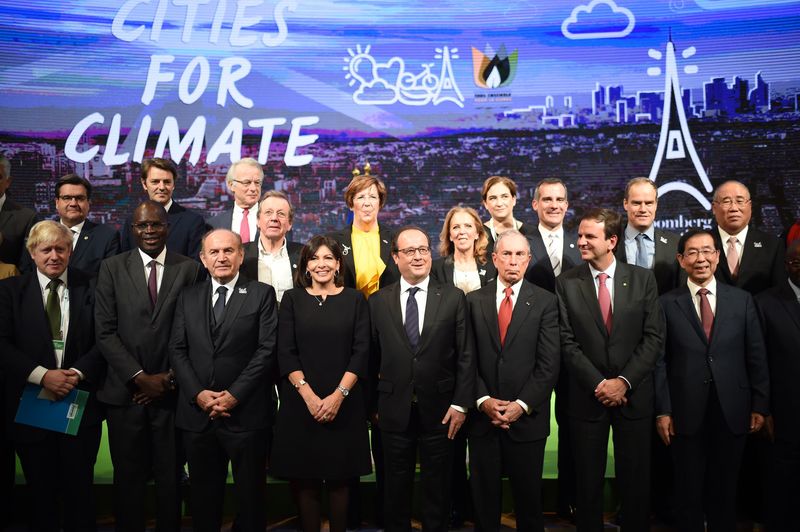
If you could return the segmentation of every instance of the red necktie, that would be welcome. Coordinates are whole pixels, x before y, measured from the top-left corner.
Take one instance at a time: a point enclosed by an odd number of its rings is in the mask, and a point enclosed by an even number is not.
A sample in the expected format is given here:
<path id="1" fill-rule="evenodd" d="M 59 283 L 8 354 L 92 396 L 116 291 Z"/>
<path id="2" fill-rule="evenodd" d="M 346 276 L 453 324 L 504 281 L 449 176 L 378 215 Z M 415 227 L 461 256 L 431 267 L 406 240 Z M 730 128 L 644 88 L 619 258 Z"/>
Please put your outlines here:
<path id="1" fill-rule="evenodd" d="M 609 334 L 611 334 L 612 326 L 612 309 L 610 293 L 606 285 L 606 281 L 609 276 L 605 273 L 600 273 L 598 276 L 599 283 L 598 292 L 598 300 L 603 320 L 604 323 Z"/>
<path id="2" fill-rule="evenodd" d="M 498 322 L 501 347 L 503 346 L 512 315 L 513 307 L 511 296 L 513 292 L 511 286 L 504 289 L 505 296 L 500 305 L 498 315 Z"/>
<path id="3" fill-rule="evenodd" d="M 702 326 L 707 338 L 710 339 L 714 318 L 710 303 L 707 297 L 709 290 L 705 288 L 701 288 L 696 292 L 700 297 L 700 313 Z"/>
<path id="4" fill-rule="evenodd" d="M 243 211 L 243 217 L 240 225 L 240 229 L 239 233 L 243 244 L 250 242 L 250 233 L 249 222 L 248 217 L 249 209 L 245 208 Z"/>

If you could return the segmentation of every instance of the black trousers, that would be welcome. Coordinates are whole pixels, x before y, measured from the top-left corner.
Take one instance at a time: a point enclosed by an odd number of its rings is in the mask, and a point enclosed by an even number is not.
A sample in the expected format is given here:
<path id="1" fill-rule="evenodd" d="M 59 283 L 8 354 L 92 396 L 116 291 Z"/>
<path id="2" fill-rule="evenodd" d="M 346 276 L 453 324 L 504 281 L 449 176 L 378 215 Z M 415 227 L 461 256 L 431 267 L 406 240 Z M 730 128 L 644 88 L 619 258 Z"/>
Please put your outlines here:
<path id="1" fill-rule="evenodd" d="M 452 441 L 447 438 L 447 426 L 443 425 L 433 431 L 425 431 L 421 428 L 417 408 L 413 406 L 409 423 L 405 431 L 397 432 L 382 430 L 385 472 L 384 523 L 386 532 L 410 531 L 413 485 L 416 467 L 417 448 L 419 452 L 422 495 L 420 503 L 421 509 L 420 520 L 424 531 L 446 531 L 448 527 L 448 517 L 450 505 L 449 495 L 452 453 Z"/>
<path id="2" fill-rule="evenodd" d="M 145 497 L 146 485 L 151 477 L 155 482 L 156 504 L 156 531 L 171 532 L 180 530 L 180 469 L 182 465 L 178 460 L 178 443 L 174 420 L 174 410 L 168 407 L 131 405 L 127 406 L 115 406 L 107 405 L 107 418 L 109 446 L 114 472 L 114 512 L 117 531 L 142 532 L 145 528 Z"/>
<path id="3" fill-rule="evenodd" d="M 510 481 L 518 530 L 542 532 L 544 528 L 544 520 L 542 510 L 542 475 L 544 454 L 546 439 L 527 442 L 514 442 L 505 430 L 492 428 L 488 433 L 482 436 L 469 436 L 470 458 L 470 480 L 474 502 L 475 528 L 479 531 L 500 531 L 502 500 L 502 478 L 505 471 Z"/>
<path id="4" fill-rule="evenodd" d="M 101 425 L 91 427 L 81 427 L 78 435 L 74 436 L 45 431 L 45 438 L 36 442 L 18 443 L 16 447 L 30 495 L 29 524 L 32 530 L 38 532 L 57 532 L 63 530 L 69 532 L 96 531 L 96 513 L 93 487 L 94 467 L 101 437 Z"/>
<path id="5" fill-rule="evenodd" d="M 236 525 L 237 532 L 263 532 L 266 525 L 265 498 L 266 480 L 266 448 L 264 444 L 268 437 L 267 429 L 239 432 L 229 431 L 221 422 L 213 422 L 210 427 L 202 433 L 183 431 L 183 437 L 190 473 L 191 503 L 193 530 L 218 532 L 222 526 L 224 498 L 229 462 L 232 470 L 237 504 Z"/>
<path id="6" fill-rule="evenodd" d="M 768 524 L 768 530 L 772 531 L 789 530 L 797 526 L 797 512 L 800 507 L 800 441 L 784 439 L 778 430 L 773 447 L 773 459 L 771 471 Z"/>
<path id="7" fill-rule="evenodd" d="M 622 416 L 617 409 L 608 409 L 604 418 L 598 421 L 589 421 L 573 418 L 569 420 L 577 477 L 577 528 L 582 532 L 589 531 L 598 532 L 603 530 L 603 496 L 609 429 L 613 427 L 613 437 L 617 487 L 621 500 L 621 527 L 626 532 L 649 531 L 650 441 L 652 432 L 651 417 L 631 420 Z"/>

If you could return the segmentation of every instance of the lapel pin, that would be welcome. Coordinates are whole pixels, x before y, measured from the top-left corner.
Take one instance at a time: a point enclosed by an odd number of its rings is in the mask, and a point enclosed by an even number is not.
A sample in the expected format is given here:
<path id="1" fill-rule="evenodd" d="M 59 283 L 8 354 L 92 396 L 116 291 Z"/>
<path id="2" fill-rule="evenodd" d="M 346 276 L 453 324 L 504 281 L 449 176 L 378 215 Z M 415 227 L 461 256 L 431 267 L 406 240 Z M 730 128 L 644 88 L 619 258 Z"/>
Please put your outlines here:
<path id="1" fill-rule="evenodd" d="M 530 306 L 530 302 L 527 301 L 524 303 L 528 306 Z"/>
<path id="2" fill-rule="evenodd" d="M 669 243 L 668 242 L 668 239 L 665 237 L 661 236 L 660 239 L 661 242 L 665 244 Z"/>
<path id="3" fill-rule="evenodd" d="M 623 282 L 622 285 L 623 283 L 623 287 L 627 287 L 627 282 Z"/>
<path id="4" fill-rule="evenodd" d="M 758 242 L 754 242 L 753 244 L 755 248 L 761 248 L 763 247 L 761 242 L 760 241 Z"/>
<path id="5" fill-rule="evenodd" d="M 575 246 L 572 242 L 570 245 L 570 248 L 574 248 Z"/>
<path id="6" fill-rule="evenodd" d="M 350 251 L 351 248 L 349 246 L 342 244 L 343 251 L 343 255 L 348 255 Z"/>
<path id="7" fill-rule="evenodd" d="M 241 294 L 247 294 L 247 290 L 246 287 L 239 287 L 238 289 L 238 293 Z"/>
<path id="8" fill-rule="evenodd" d="M 382 239 L 382 242 L 385 244 L 389 244 L 389 243 L 386 239 Z"/>
<path id="9" fill-rule="evenodd" d="M 89 236 L 88 238 L 88 235 L 86 235 L 82 238 L 85 240 L 88 240 Z"/>
<path id="10" fill-rule="evenodd" d="M 292 264 L 292 268 L 295 269 L 297 269 L 297 264 Z"/>
<path id="11" fill-rule="evenodd" d="M 479 271 L 479 275 L 484 276 L 486 275 L 486 270 L 484 269 L 480 269 Z"/>

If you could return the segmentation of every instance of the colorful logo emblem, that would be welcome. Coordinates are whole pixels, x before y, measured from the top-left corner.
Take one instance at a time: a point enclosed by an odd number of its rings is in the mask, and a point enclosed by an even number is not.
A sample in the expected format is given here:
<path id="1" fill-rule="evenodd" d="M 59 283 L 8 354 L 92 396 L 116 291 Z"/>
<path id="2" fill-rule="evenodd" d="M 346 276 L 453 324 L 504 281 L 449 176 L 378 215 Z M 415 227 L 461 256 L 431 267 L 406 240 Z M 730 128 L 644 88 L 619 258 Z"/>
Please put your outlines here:
<path id="1" fill-rule="evenodd" d="M 505 45 L 501 45 L 499 50 L 495 53 L 491 46 L 487 44 L 484 53 L 473 47 L 472 49 L 474 80 L 476 86 L 486 89 L 494 89 L 510 85 L 516 74 L 518 58 L 518 50 L 515 50 L 509 55 L 506 50 Z"/>

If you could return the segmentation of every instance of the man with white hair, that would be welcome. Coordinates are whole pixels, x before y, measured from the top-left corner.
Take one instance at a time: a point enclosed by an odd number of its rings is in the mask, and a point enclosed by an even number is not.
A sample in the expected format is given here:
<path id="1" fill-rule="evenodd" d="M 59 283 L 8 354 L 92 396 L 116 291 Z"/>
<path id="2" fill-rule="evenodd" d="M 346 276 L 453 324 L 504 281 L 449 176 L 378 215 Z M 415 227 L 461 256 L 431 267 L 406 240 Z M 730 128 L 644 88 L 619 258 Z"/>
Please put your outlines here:
<path id="1" fill-rule="evenodd" d="M 243 158 L 230 166 L 226 176 L 226 183 L 228 190 L 234 195 L 234 204 L 232 208 L 206 219 L 206 223 L 213 228 L 229 229 L 240 235 L 244 244 L 258 240 L 257 204 L 261 195 L 261 188 L 264 176 L 262 168 L 258 161 L 252 158 Z"/>

